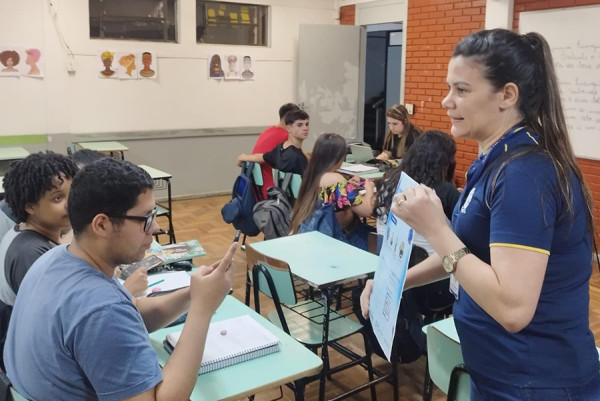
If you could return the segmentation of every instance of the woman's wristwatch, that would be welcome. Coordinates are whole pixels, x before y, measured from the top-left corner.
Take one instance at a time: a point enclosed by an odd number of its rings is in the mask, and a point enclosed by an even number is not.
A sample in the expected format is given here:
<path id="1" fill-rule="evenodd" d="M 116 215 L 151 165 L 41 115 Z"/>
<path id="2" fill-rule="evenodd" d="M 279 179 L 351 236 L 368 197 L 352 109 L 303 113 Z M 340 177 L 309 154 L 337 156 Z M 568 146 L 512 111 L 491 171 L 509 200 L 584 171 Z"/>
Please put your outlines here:
<path id="1" fill-rule="evenodd" d="M 443 257 L 443 266 L 444 270 L 448 273 L 453 273 L 456 269 L 459 259 L 471 253 L 467 247 L 464 247 Z"/>

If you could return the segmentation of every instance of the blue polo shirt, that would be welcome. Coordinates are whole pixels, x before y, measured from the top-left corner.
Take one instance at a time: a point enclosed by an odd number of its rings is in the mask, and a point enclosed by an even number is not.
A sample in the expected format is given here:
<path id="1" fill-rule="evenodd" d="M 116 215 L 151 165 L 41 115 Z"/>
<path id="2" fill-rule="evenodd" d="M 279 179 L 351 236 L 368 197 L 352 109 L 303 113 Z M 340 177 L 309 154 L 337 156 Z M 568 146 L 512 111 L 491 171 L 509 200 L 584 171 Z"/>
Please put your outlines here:
<path id="1" fill-rule="evenodd" d="M 546 388 L 567 387 L 587 383 L 600 369 L 593 335 L 589 328 L 589 281 L 592 271 L 591 254 L 591 239 L 586 220 L 586 208 L 579 181 L 573 173 L 570 178 L 573 194 L 574 217 L 569 216 L 560 193 L 556 171 L 550 158 L 540 151 L 534 151 L 511 161 L 501 170 L 498 163 L 490 163 L 476 181 L 468 183 L 468 191 L 463 191 L 453 214 L 453 230 L 473 253 L 484 262 L 490 264 L 490 246 L 511 246 L 549 254 L 549 259 L 539 300 L 533 319 L 522 331 L 513 334 L 507 331 L 474 302 L 472 298 L 460 287 L 459 299 L 454 303 L 454 315 L 466 365 L 470 368 L 475 379 L 480 375 L 486 379 L 517 387 Z"/>

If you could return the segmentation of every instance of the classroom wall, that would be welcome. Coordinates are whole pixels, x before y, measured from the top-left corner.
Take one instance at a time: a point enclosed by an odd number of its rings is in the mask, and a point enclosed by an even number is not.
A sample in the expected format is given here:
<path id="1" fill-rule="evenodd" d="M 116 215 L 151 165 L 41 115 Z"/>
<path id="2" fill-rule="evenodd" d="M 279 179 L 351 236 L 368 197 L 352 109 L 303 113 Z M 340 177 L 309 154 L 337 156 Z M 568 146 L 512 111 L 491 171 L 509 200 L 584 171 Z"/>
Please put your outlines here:
<path id="1" fill-rule="evenodd" d="M 197 44 L 195 37 L 195 0 L 178 0 L 178 43 L 89 39 L 88 2 L 80 0 L 49 1 L 45 0 L 0 0 L 0 43 L 8 45 L 41 46 L 46 56 L 44 79 L 0 77 L 0 109 L 3 117 L 0 126 L 0 144 L 4 135 L 49 134 L 49 143 L 40 147 L 65 152 L 67 143 L 88 140 L 117 139 L 131 148 L 125 157 L 129 160 L 150 165 L 173 174 L 173 191 L 177 197 L 230 191 L 235 175 L 240 171 L 234 164 L 236 154 L 250 151 L 257 136 L 265 127 L 279 122 L 277 112 L 281 104 L 296 100 L 297 48 L 299 25 L 304 23 L 317 24 L 337 24 L 337 15 L 334 0 L 248 0 L 252 3 L 270 5 L 270 47 L 232 46 Z M 98 54 L 104 50 L 125 51 L 143 51 L 150 49 L 157 54 L 158 80 L 123 80 L 98 78 Z M 254 58 L 255 81 L 217 81 L 208 79 L 208 56 L 215 53 L 247 53 Z M 76 69 L 74 73 L 67 72 L 68 53 L 65 44 L 73 51 Z M 33 152 L 41 146 L 25 146 Z"/>
<path id="2" fill-rule="evenodd" d="M 444 110 L 441 106 L 441 102 L 447 90 L 445 79 L 448 61 L 457 42 L 464 36 L 475 31 L 486 28 L 486 0 L 461 1 L 457 0 L 411 0 L 408 4 L 408 17 L 406 26 L 407 46 L 405 89 L 405 103 L 413 103 L 416 111 L 411 118 L 414 123 L 425 129 L 434 128 L 449 132 L 451 125 Z M 544 10 L 596 4 L 600 4 L 600 0 L 514 0 L 513 28 L 518 29 L 519 13 L 525 11 Z M 596 218 L 596 231 L 600 232 L 600 161 L 579 158 L 578 161 L 594 199 L 594 211 Z M 464 185 L 466 170 L 478 154 L 478 147 L 475 142 L 457 138 L 457 157 L 456 180 L 458 185 Z M 349 4 L 340 6 L 340 23 L 352 25 L 355 20 L 355 4 Z M 600 148 L 597 155 L 600 159 Z"/>
<path id="3" fill-rule="evenodd" d="M 594 200 L 594 209 L 596 237 L 596 243 L 600 245 L 600 160 L 593 160 L 589 159 L 579 158 L 578 162 L 582 170 L 587 184 Z M 514 0 L 514 10 L 513 27 L 517 30 L 519 26 L 519 16 L 521 12 L 573 7 L 587 5 L 600 5 L 600 0 L 556 0 L 552 1 L 518 0 Z M 600 159 L 600 149 L 596 149 L 598 157 Z M 591 21 L 588 23 L 599 23 L 596 21 Z"/>

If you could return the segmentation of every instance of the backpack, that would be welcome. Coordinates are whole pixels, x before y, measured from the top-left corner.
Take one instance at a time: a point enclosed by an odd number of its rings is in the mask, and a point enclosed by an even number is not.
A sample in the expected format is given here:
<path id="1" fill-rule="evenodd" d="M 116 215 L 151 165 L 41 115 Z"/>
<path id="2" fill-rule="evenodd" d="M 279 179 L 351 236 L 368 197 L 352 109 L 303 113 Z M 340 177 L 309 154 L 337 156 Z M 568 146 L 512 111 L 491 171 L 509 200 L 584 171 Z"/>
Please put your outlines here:
<path id="1" fill-rule="evenodd" d="M 333 204 L 329 203 L 324 203 L 317 201 L 318 205 L 310 218 L 300 224 L 298 231 L 298 233 L 301 233 L 313 231 L 318 231 L 328 236 L 343 242 L 348 244 L 348 242 L 335 216 Z"/>
<path id="2" fill-rule="evenodd" d="M 265 240 L 282 237 L 288 235 L 292 211 L 292 207 L 287 195 L 287 191 L 291 177 L 291 173 L 287 173 L 280 188 L 276 183 L 275 186 L 267 189 L 267 199 L 256 203 L 253 209 L 253 218 L 255 223 L 258 228 L 265 236 Z"/>
<path id="3" fill-rule="evenodd" d="M 260 232 L 253 219 L 253 209 L 259 197 L 255 191 L 255 187 L 250 177 L 251 176 L 254 163 L 249 163 L 243 162 L 240 175 L 235 180 L 232 192 L 232 197 L 231 201 L 224 205 L 221 210 L 222 217 L 226 223 L 233 223 L 234 228 L 249 236 L 257 236 Z"/>

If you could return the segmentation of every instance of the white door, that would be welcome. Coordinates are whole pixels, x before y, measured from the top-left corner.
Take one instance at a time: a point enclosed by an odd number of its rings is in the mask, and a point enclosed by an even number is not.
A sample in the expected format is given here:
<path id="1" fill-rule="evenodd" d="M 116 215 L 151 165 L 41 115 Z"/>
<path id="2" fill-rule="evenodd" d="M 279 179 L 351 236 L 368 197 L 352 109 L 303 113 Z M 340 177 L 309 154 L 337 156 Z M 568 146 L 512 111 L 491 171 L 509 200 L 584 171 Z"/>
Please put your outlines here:
<path id="1" fill-rule="evenodd" d="M 359 26 L 319 25 L 301 25 L 299 34 L 298 77 L 298 102 L 310 116 L 310 134 L 304 146 L 305 150 L 311 150 L 318 135 L 328 132 L 334 132 L 350 140 L 362 141 L 363 135 L 364 87 L 364 56 L 362 60 L 360 49 L 365 49 L 366 34 L 364 29 Z"/>

